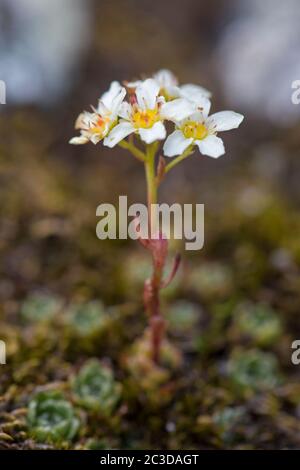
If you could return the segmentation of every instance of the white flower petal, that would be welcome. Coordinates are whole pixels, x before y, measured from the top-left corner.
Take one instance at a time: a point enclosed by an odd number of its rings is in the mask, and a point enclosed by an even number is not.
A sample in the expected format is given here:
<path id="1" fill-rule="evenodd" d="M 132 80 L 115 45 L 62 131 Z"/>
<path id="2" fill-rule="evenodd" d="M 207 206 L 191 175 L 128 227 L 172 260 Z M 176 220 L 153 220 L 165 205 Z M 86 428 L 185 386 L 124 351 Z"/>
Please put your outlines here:
<path id="1" fill-rule="evenodd" d="M 97 121 L 98 117 L 99 116 L 95 113 L 92 113 L 85 111 L 79 115 L 75 123 L 75 129 L 87 129 L 93 125 Z"/>
<path id="2" fill-rule="evenodd" d="M 193 84 L 187 84 L 180 86 L 180 88 L 181 96 L 191 100 L 192 101 L 196 101 L 202 97 L 210 98 L 212 94 L 211 93 L 211 92 L 204 88 L 200 86 Z"/>
<path id="3" fill-rule="evenodd" d="M 112 148 L 122 140 L 129 135 L 134 132 L 134 128 L 131 123 L 127 122 L 123 122 L 114 127 L 104 140 L 104 145 L 109 147 Z"/>
<path id="4" fill-rule="evenodd" d="M 85 124 L 85 113 L 81 113 L 77 118 L 75 124 L 75 129 L 80 129 L 85 126 L 86 122 Z"/>
<path id="5" fill-rule="evenodd" d="M 180 90 L 178 86 L 166 86 L 164 89 L 165 92 L 168 99 L 168 100 L 171 99 L 179 98 L 180 96 Z"/>
<path id="6" fill-rule="evenodd" d="M 155 141 L 156 140 L 163 140 L 166 136 L 166 130 L 162 122 L 161 123 L 160 121 L 155 123 L 152 127 L 148 129 L 140 128 L 139 130 L 139 134 L 141 138 L 145 143 L 149 144 Z"/>
<path id="7" fill-rule="evenodd" d="M 142 80 L 137 80 L 135 81 L 129 82 L 125 82 L 126 87 L 129 88 L 133 88 L 133 89 L 142 84 Z"/>
<path id="8" fill-rule="evenodd" d="M 196 111 L 196 108 L 194 104 L 187 100 L 182 98 L 179 98 L 172 101 L 170 101 L 162 105 L 160 112 L 161 116 L 166 119 L 177 122 L 183 120 Z"/>
<path id="9" fill-rule="evenodd" d="M 100 116 L 104 117 L 110 114 L 110 111 L 104 104 L 100 99 L 98 103 L 97 111 L 100 115 Z"/>
<path id="10" fill-rule="evenodd" d="M 198 147 L 200 151 L 203 155 L 205 155 L 209 156 L 213 158 L 218 158 L 225 153 L 225 150 L 223 142 L 220 138 L 214 135 L 209 135 L 209 136 L 202 140 L 196 140 L 195 143 Z"/>
<path id="11" fill-rule="evenodd" d="M 75 145 L 80 145 L 88 143 L 89 139 L 87 137 L 83 136 L 76 136 L 78 137 L 74 137 L 68 141 L 70 142 L 68 143 Z"/>
<path id="12" fill-rule="evenodd" d="M 115 81 L 113 81 L 110 85 L 109 90 L 102 95 L 100 99 L 100 101 L 104 104 L 106 108 L 110 110 L 112 105 L 113 101 L 120 92 L 122 88 L 122 87 L 119 82 Z"/>
<path id="13" fill-rule="evenodd" d="M 178 85 L 178 81 L 174 74 L 169 70 L 167 69 L 161 69 L 153 75 L 153 77 L 157 82 L 160 86 L 160 88 L 163 88 L 174 87 Z"/>
<path id="14" fill-rule="evenodd" d="M 164 155 L 168 157 L 172 157 L 176 155 L 180 155 L 193 141 L 193 139 L 192 138 L 188 139 L 185 138 L 183 134 L 180 130 L 176 130 L 171 134 L 170 134 L 164 144 L 163 151 L 164 151 Z"/>
<path id="15" fill-rule="evenodd" d="M 194 85 L 183 85 L 180 89 L 180 96 L 190 101 L 195 104 L 196 108 L 202 112 L 205 117 L 207 117 L 209 113 L 211 106 L 211 102 L 209 98 L 210 94 L 209 92 L 201 87 Z"/>
<path id="16" fill-rule="evenodd" d="M 193 121 L 205 124 L 205 118 L 202 112 L 201 111 L 197 111 L 195 112 L 187 117 L 187 118 L 178 123 L 178 127 L 182 128 L 183 125 L 188 122 Z"/>
<path id="17" fill-rule="evenodd" d="M 132 112 L 132 108 L 131 104 L 125 101 L 121 103 L 121 105 L 118 112 L 118 115 L 122 118 L 126 120 L 130 120 L 130 119 Z"/>
<path id="18" fill-rule="evenodd" d="M 196 105 L 198 110 L 202 113 L 205 118 L 207 118 L 209 114 L 211 106 L 211 102 L 208 98 L 204 97 L 203 97 L 196 102 L 195 100 L 194 102 Z"/>
<path id="19" fill-rule="evenodd" d="M 231 111 L 224 111 L 213 114 L 209 117 L 206 122 L 210 130 L 217 131 L 217 132 L 222 131 L 227 131 L 233 129 L 238 128 L 244 118 L 244 116 L 238 113 Z"/>
<path id="20" fill-rule="evenodd" d="M 103 138 L 103 135 L 100 133 L 94 133 L 96 134 L 91 134 L 90 139 L 91 142 L 95 145 L 99 143 Z"/>
<path id="21" fill-rule="evenodd" d="M 111 112 L 113 117 L 117 116 L 118 112 L 123 101 L 126 95 L 126 89 L 123 87 L 122 87 L 119 92 L 113 99 L 111 105 Z"/>
<path id="22" fill-rule="evenodd" d="M 110 87 L 109 91 L 104 94 L 100 99 L 98 105 L 98 110 L 97 110 L 100 115 L 104 117 L 109 115 L 113 120 L 117 115 L 120 107 L 125 97 L 126 93 L 126 89 L 120 86 L 119 82 L 113 82 Z"/>
<path id="23" fill-rule="evenodd" d="M 147 79 L 140 84 L 136 89 L 136 93 L 137 101 L 139 108 L 144 109 L 154 109 L 156 105 L 156 101 L 160 88 L 158 83 L 153 79 Z"/>

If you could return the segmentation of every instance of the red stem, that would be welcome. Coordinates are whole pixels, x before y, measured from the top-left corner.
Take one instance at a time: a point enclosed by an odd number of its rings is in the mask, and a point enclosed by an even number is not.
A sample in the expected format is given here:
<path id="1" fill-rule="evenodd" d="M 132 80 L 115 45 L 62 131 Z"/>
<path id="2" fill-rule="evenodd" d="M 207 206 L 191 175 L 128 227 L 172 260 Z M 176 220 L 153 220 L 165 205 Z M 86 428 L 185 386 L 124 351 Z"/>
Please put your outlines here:
<path id="1" fill-rule="evenodd" d="M 150 319 L 151 334 L 152 354 L 153 361 L 158 364 L 160 359 L 160 355 L 161 345 L 163 338 L 165 330 L 165 320 L 161 314 L 160 307 L 160 301 L 159 294 L 160 294 L 162 271 L 163 266 L 159 266 L 155 259 L 155 255 L 153 253 L 153 273 L 152 277 L 145 282 L 144 292 L 144 296 L 145 308 L 147 312 Z"/>

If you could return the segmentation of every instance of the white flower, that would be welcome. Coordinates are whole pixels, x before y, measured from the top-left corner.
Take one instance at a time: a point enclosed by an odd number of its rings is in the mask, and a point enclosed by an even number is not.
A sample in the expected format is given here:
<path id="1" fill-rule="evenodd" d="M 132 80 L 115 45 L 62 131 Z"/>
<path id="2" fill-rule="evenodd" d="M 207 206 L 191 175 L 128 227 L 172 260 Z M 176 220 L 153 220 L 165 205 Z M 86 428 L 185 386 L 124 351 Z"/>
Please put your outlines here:
<path id="1" fill-rule="evenodd" d="M 180 97 L 180 93 L 178 85 L 178 81 L 176 77 L 172 72 L 167 69 L 162 69 L 153 75 L 154 80 L 159 84 L 160 88 L 160 94 L 164 96 L 167 101 L 176 98 Z"/>
<path id="2" fill-rule="evenodd" d="M 163 148 L 165 156 L 170 157 L 182 154 L 190 145 L 197 145 L 201 153 L 210 157 L 217 158 L 226 153 L 222 139 L 217 136 L 217 132 L 226 131 L 239 127 L 244 118 L 243 115 L 230 111 L 219 112 L 208 117 L 209 109 L 203 112 L 197 112 L 185 119 L 176 123 L 176 129 L 166 140 Z"/>
<path id="3" fill-rule="evenodd" d="M 179 85 L 177 78 L 175 77 L 173 73 L 166 69 L 162 69 L 156 73 L 153 77 L 157 82 L 160 86 L 160 93 L 165 97 L 167 101 L 171 100 L 175 98 L 184 98 L 188 100 L 196 105 L 196 107 L 200 106 L 203 102 L 211 97 L 212 93 L 203 87 L 193 84 L 189 84 Z"/>
<path id="4" fill-rule="evenodd" d="M 172 100 L 176 98 L 184 98 L 189 100 L 197 105 L 201 102 L 203 98 L 210 98 L 212 94 L 208 90 L 200 86 L 192 84 L 187 84 L 179 86 L 179 83 L 177 78 L 172 72 L 167 69 L 161 69 L 153 75 L 152 79 L 153 78 L 160 87 L 159 94 L 163 96 L 168 101 Z M 142 83 L 141 79 L 133 82 L 129 82 L 125 85 L 129 88 L 134 89 Z"/>
<path id="5" fill-rule="evenodd" d="M 180 96 L 189 100 L 197 104 L 202 102 L 203 98 L 209 99 L 212 95 L 210 91 L 209 91 L 203 87 L 193 84 L 185 84 L 180 86 L 179 91 Z"/>
<path id="6" fill-rule="evenodd" d="M 166 69 L 162 69 L 157 72 L 151 77 L 156 82 L 159 87 L 159 94 L 164 97 L 167 101 L 175 98 L 180 97 L 180 94 L 178 86 L 178 81 L 174 74 L 170 71 Z M 135 81 L 126 83 L 127 88 L 131 89 L 135 89 L 144 82 L 141 80 L 137 80 Z"/>
<path id="7" fill-rule="evenodd" d="M 79 115 L 76 121 L 75 126 L 76 129 L 80 129 L 81 133 L 80 136 L 71 139 L 70 143 L 75 145 L 84 144 L 90 141 L 95 144 L 102 140 L 116 123 L 118 119 L 118 113 L 127 91 L 117 82 L 115 81 L 111 83 L 109 90 L 102 95 L 99 101 L 97 109 L 92 110 L 95 112 L 87 112 L 85 111 Z"/>
<path id="8" fill-rule="evenodd" d="M 115 126 L 104 140 L 104 146 L 113 147 L 129 135 L 136 132 L 144 142 L 149 144 L 157 140 L 163 140 L 166 136 L 166 130 L 163 121 L 167 119 L 172 121 L 185 119 L 189 115 L 195 110 L 195 106 L 186 99 L 180 98 L 166 103 L 164 97 L 159 96 L 160 87 L 156 80 L 150 78 L 138 84 L 135 90 L 134 100 L 133 104 L 131 103 L 123 102 L 119 111 L 119 116 L 122 118 L 119 124 Z"/>

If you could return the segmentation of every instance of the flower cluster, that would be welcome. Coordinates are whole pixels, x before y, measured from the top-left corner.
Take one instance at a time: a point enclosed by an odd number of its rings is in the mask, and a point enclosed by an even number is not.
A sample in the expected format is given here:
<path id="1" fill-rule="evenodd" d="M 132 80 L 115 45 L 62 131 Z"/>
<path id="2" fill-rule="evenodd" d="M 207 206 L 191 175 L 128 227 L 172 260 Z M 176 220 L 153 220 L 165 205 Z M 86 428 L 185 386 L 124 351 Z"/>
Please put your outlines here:
<path id="1" fill-rule="evenodd" d="M 80 135 L 71 139 L 70 144 L 84 144 L 90 141 L 95 144 L 102 141 L 104 145 L 111 148 L 120 143 L 126 138 L 133 134 L 137 135 L 144 143 L 148 144 L 166 139 L 163 147 L 164 155 L 170 157 L 180 155 L 188 149 L 193 149 L 196 145 L 202 154 L 215 158 L 219 157 L 225 153 L 223 142 L 218 136 L 219 132 L 237 128 L 243 120 L 243 115 L 230 111 L 224 111 L 209 115 L 211 104 L 211 93 L 202 87 L 191 84 L 180 85 L 174 75 L 169 70 L 161 70 L 150 78 L 133 82 L 126 82 L 123 87 L 118 81 L 112 82 L 108 91 L 101 96 L 97 108 L 93 108 L 91 113 L 86 111 L 79 115 L 75 127 L 80 131 Z M 167 136 L 166 122 L 171 122 L 175 127 L 172 133 Z"/>

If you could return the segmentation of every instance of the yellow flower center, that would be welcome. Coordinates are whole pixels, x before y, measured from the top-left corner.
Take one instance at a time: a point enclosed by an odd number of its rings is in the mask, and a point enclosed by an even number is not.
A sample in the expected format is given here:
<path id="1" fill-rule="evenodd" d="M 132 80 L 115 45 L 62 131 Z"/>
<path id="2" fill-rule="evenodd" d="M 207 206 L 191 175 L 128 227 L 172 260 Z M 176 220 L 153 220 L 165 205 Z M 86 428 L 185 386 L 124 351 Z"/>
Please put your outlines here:
<path id="1" fill-rule="evenodd" d="M 133 123 L 136 128 L 143 128 L 147 129 L 150 128 L 159 120 L 158 111 L 157 109 L 152 109 L 142 110 L 138 109 L 138 110 L 134 112 L 132 117 Z"/>
<path id="2" fill-rule="evenodd" d="M 99 117 L 97 121 L 95 123 L 90 129 L 91 133 L 96 134 L 100 134 L 100 135 L 104 134 L 106 130 L 106 126 L 110 119 L 106 118 Z"/>
<path id="3" fill-rule="evenodd" d="M 192 138 L 197 140 L 201 140 L 208 136 L 208 131 L 205 125 L 201 123 L 194 121 L 187 121 L 184 125 L 182 129 L 182 131 L 184 135 L 187 139 Z"/>

